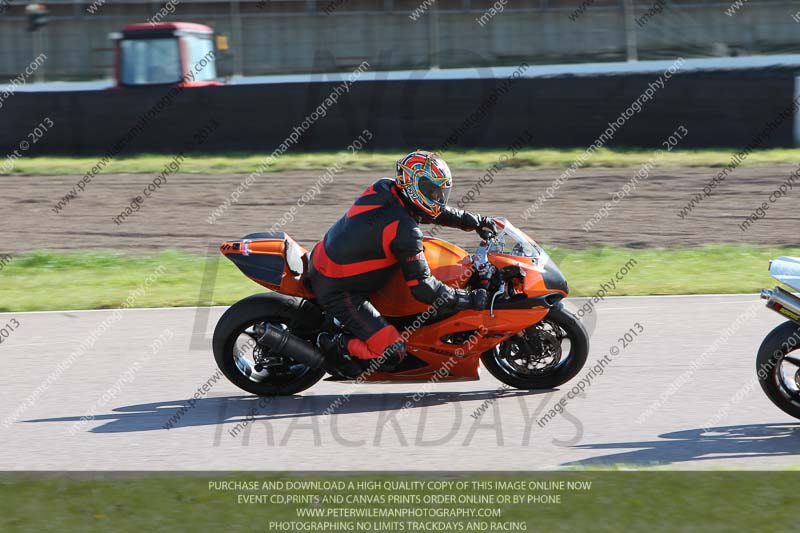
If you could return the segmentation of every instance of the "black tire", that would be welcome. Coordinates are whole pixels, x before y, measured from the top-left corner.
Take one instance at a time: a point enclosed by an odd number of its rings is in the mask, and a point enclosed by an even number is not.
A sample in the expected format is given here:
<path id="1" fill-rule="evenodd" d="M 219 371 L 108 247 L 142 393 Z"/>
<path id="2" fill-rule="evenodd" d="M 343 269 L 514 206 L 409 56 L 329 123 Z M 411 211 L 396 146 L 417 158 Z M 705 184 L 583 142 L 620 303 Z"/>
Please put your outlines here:
<path id="1" fill-rule="evenodd" d="M 265 322 L 287 325 L 295 335 L 312 340 L 322 319 L 318 309 L 305 300 L 274 293 L 264 293 L 248 297 L 231 306 L 223 315 L 216 326 L 213 338 L 213 352 L 218 367 L 233 384 L 247 392 L 261 396 L 279 396 L 296 394 L 312 386 L 326 374 L 323 368 L 311 368 L 293 362 L 292 366 L 299 374 L 294 378 L 285 378 L 285 382 L 258 382 L 245 375 L 237 366 L 233 351 L 236 341 L 250 325 Z"/>
<path id="2" fill-rule="evenodd" d="M 496 378 L 502 382 L 518 389 L 549 389 L 557 387 L 567 382 L 577 375 L 583 367 L 587 359 L 589 350 L 589 338 L 580 320 L 560 304 L 550 310 L 547 316 L 538 324 L 526 330 L 527 335 L 535 334 L 540 331 L 542 327 L 557 326 L 570 341 L 569 353 L 559 359 L 551 368 L 545 367 L 529 375 L 514 371 L 508 359 L 502 356 L 504 350 L 510 349 L 506 344 L 516 342 L 514 337 L 505 341 L 495 349 L 483 353 L 481 359 L 487 370 Z"/>
<path id="3" fill-rule="evenodd" d="M 792 321 L 787 321 L 773 329 L 764 340 L 759 349 L 756 361 L 756 372 L 762 389 L 769 399 L 779 408 L 791 416 L 800 419 L 800 396 L 794 391 L 787 389 L 781 371 L 784 358 L 787 354 L 800 348 L 800 325 Z"/>

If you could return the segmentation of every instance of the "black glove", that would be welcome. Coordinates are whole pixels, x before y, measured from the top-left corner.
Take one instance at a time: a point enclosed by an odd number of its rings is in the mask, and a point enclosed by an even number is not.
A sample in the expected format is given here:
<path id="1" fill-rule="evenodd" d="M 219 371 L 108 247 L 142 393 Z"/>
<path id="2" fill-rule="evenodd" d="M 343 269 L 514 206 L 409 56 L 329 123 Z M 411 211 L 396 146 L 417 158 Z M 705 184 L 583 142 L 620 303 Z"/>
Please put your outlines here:
<path id="1" fill-rule="evenodd" d="M 476 310 L 483 310 L 487 308 L 489 301 L 488 293 L 485 289 L 482 288 L 471 291 L 469 294 L 470 300 L 470 308 Z"/>
<path id="2" fill-rule="evenodd" d="M 495 237 L 498 233 L 498 229 L 496 225 L 491 217 L 484 217 L 479 217 L 479 222 L 478 227 L 475 229 L 482 239 L 487 240 Z"/>
<path id="3" fill-rule="evenodd" d="M 456 298 L 455 307 L 459 310 L 471 309 L 476 310 L 484 310 L 488 305 L 488 292 L 484 289 L 478 289 L 471 291 L 456 289 Z"/>

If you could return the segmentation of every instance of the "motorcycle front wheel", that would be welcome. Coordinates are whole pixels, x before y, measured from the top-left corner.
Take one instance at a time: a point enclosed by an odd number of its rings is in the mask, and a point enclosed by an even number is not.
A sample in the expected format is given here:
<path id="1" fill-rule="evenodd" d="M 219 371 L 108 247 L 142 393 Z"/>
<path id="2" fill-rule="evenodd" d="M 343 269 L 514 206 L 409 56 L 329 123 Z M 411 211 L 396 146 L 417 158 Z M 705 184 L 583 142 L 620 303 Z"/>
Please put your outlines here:
<path id="1" fill-rule="evenodd" d="M 487 370 L 496 378 L 506 384 L 519 389 L 548 389 L 557 387 L 571 380 L 583 367 L 588 357 L 589 345 L 588 335 L 579 319 L 559 304 L 550 310 L 543 320 L 511 337 L 493 349 L 483 353 L 481 359 Z"/>
<path id="2" fill-rule="evenodd" d="M 788 321 L 774 328 L 764 340 L 759 349 L 756 362 L 756 372 L 762 389 L 769 399 L 779 408 L 791 416 L 800 419 L 800 351 L 800 325 L 792 321 Z"/>

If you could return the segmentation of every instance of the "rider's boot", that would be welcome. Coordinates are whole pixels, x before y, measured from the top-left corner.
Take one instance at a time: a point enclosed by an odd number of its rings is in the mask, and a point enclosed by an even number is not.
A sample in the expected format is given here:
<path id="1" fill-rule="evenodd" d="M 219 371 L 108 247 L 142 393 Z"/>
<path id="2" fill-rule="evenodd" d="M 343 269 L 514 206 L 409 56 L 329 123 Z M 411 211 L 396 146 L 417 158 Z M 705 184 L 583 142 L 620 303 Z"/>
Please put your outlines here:
<path id="1" fill-rule="evenodd" d="M 333 334 L 323 332 L 317 336 L 317 344 L 324 356 L 323 368 L 331 375 L 353 379 L 357 377 L 364 372 L 364 368 L 357 359 L 351 357 L 347 351 L 347 345 L 348 339 L 343 333 Z"/>

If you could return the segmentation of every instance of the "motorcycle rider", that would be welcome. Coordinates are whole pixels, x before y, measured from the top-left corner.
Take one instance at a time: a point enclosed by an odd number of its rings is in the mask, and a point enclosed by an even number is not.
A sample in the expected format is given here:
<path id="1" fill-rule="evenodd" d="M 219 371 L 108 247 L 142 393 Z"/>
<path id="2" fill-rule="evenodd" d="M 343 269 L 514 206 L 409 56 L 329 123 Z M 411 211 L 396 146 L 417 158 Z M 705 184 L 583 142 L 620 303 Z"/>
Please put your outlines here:
<path id="1" fill-rule="evenodd" d="M 311 252 L 308 277 L 319 304 L 336 318 L 348 332 L 334 335 L 322 332 L 316 341 L 326 358 L 326 369 L 331 373 L 353 378 L 368 369 L 390 371 L 397 369 L 405 355 L 405 342 L 397 329 L 386 321 L 368 300 L 369 294 L 383 287 L 399 266 L 413 296 L 423 303 L 450 310 L 486 309 L 488 297 L 485 289 L 470 291 L 450 288 L 432 275 L 423 252 L 423 234 L 419 227 L 421 223 L 459 228 L 466 231 L 476 231 L 484 240 L 493 237 L 498 231 L 491 218 L 448 207 L 447 203 L 452 184 L 452 174 L 444 160 L 435 153 L 417 150 L 397 161 L 395 179 L 382 178 L 366 189 L 344 216 L 332 226 Z"/>

